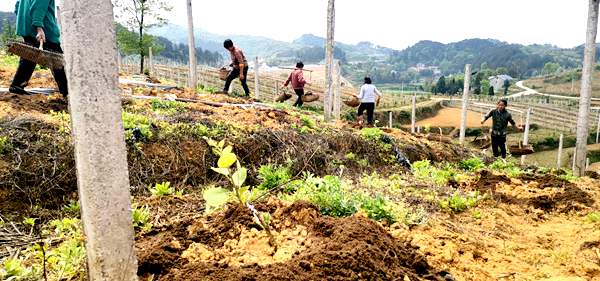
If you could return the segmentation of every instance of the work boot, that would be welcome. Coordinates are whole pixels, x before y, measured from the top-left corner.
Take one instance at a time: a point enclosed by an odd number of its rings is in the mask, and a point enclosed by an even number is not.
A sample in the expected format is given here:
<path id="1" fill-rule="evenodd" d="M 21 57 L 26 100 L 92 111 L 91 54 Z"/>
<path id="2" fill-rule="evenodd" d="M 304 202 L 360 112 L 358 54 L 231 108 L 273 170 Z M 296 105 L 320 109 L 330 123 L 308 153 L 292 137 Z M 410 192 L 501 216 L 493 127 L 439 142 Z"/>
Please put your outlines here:
<path id="1" fill-rule="evenodd" d="M 10 86 L 9 88 L 9 92 L 14 94 L 23 95 L 30 95 L 32 94 L 24 90 L 24 88 L 16 86 Z"/>

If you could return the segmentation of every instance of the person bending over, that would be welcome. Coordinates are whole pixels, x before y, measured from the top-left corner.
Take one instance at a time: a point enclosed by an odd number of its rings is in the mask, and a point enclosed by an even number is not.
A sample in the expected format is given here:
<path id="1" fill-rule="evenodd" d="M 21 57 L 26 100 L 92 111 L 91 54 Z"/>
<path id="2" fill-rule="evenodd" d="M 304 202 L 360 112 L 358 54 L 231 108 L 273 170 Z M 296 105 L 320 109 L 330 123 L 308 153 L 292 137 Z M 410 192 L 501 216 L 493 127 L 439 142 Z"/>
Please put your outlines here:
<path id="1" fill-rule="evenodd" d="M 228 39 L 224 41 L 224 48 L 228 50 L 231 56 L 231 65 L 233 69 L 228 76 L 223 91 L 227 93 L 231 84 L 233 80 L 239 77 L 242 86 L 246 96 L 250 96 L 250 91 L 248 87 L 246 79 L 249 67 L 248 66 L 247 60 L 242 50 L 237 47 L 233 44 L 232 40 Z"/>

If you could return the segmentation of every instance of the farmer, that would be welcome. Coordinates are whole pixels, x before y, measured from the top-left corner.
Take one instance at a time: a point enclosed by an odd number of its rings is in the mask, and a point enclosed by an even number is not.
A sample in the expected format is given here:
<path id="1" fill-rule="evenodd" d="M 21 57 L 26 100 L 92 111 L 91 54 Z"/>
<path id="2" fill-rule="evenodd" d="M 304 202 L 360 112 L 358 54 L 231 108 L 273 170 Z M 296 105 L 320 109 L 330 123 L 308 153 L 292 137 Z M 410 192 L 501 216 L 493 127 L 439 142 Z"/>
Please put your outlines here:
<path id="1" fill-rule="evenodd" d="M 358 109 L 358 119 L 362 118 L 365 109 L 367 113 L 367 126 L 373 126 L 373 120 L 374 112 L 376 104 L 379 105 L 382 95 L 372 83 L 371 77 L 364 77 L 364 85 L 361 87 L 359 95 L 353 95 L 360 100 L 360 105 Z"/>
<path id="2" fill-rule="evenodd" d="M 501 155 L 504 160 L 506 157 L 506 140 L 508 124 L 509 123 L 520 130 L 523 128 L 521 126 L 517 126 L 510 113 L 506 110 L 507 104 L 507 100 L 503 99 L 497 103 L 497 108 L 491 111 L 482 119 L 481 123 L 482 125 L 491 117 L 493 121 L 491 136 L 493 153 L 495 158 Z"/>
<path id="3" fill-rule="evenodd" d="M 287 87 L 291 83 L 293 89 L 297 96 L 297 100 L 293 106 L 300 107 L 303 105 L 302 97 L 304 94 L 304 87 L 306 82 L 303 76 L 303 69 L 304 65 L 301 61 L 296 64 L 296 69 L 292 72 L 290 74 L 287 80 L 284 84 L 284 87 Z"/>
<path id="4" fill-rule="evenodd" d="M 55 15 L 55 0 L 49 0 L 41 1 L 39 0 L 18 0 L 15 5 L 16 23 L 16 31 L 17 35 L 22 36 L 25 43 L 37 47 L 42 43 L 45 50 L 61 53 L 63 52 L 60 43 L 60 32 Z M 25 59 L 21 58 L 16 72 L 12 82 L 9 88 L 9 92 L 16 94 L 26 95 L 30 94 L 23 89 L 27 86 L 36 67 L 36 63 Z M 57 84 L 60 92 L 65 98 L 68 94 L 67 79 L 64 69 L 51 69 L 52 73 Z"/>
<path id="5" fill-rule="evenodd" d="M 247 84 L 246 80 L 249 67 L 248 66 L 247 60 L 242 50 L 234 46 L 232 40 L 228 39 L 224 41 L 224 48 L 230 52 L 231 58 L 232 61 L 230 65 L 233 69 L 228 76 L 223 90 L 226 94 L 228 91 L 232 81 L 239 77 L 246 96 L 250 96 L 250 91 Z"/>

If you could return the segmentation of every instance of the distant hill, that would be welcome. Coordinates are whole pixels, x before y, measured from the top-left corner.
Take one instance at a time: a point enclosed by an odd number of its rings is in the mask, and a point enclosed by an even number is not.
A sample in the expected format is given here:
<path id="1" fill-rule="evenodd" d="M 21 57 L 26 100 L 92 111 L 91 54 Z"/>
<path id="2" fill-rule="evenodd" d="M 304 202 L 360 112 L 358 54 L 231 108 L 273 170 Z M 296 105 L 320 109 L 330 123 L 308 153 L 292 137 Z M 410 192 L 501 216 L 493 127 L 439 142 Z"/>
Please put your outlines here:
<path id="1" fill-rule="evenodd" d="M 492 39 L 481 39 L 475 38 L 447 44 L 431 41 L 421 41 L 403 50 L 396 50 L 376 45 L 370 42 L 361 42 L 357 44 L 348 44 L 336 42 L 335 57 L 344 61 L 344 73 L 355 81 L 366 75 L 376 77 L 379 83 L 417 82 L 425 79 L 431 81 L 437 76 L 462 73 L 465 64 L 470 63 L 475 70 L 482 68 L 494 69 L 517 78 L 524 78 L 538 75 L 546 63 L 554 62 L 567 69 L 580 67 L 583 57 L 583 46 L 572 48 L 561 48 L 550 45 L 530 45 L 512 44 Z M 258 56 L 275 65 L 288 65 L 299 59 L 309 63 L 323 62 L 324 54 L 324 38 L 307 33 L 289 43 L 258 36 L 236 35 L 217 35 L 200 29 L 196 34 L 197 43 L 207 50 L 221 53 L 226 59 L 228 55 L 222 47 L 222 40 L 230 38 L 245 50 L 248 57 Z M 151 29 L 151 34 L 161 36 L 175 42 L 186 42 L 187 33 L 185 28 L 177 25 L 167 25 L 162 27 Z M 600 48 L 596 57 L 600 60 Z M 426 67 L 415 68 L 418 64 Z"/>
<path id="2" fill-rule="evenodd" d="M 15 24 L 16 20 L 16 17 L 14 13 L 10 12 L 1 12 L 0 10 L 0 32 L 4 31 L 3 30 L 4 24 L 7 19 L 10 24 Z"/>

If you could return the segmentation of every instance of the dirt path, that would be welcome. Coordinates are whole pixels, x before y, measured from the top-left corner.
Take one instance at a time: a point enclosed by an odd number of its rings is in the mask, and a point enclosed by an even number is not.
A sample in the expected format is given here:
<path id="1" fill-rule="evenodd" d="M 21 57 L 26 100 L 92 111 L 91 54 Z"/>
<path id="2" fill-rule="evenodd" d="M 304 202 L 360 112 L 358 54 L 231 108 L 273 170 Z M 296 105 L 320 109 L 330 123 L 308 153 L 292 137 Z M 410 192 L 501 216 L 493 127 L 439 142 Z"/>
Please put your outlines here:
<path id="1" fill-rule="evenodd" d="M 438 114 L 433 117 L 421 120 L 417 122 L 417 126 L 426 127 L 424 126 L 439 127 L 460 127 L 461 113 L 461 109 L 455 108 L 444 108 L 439 110 Z M 475 112 L 469 111 L 467 117 L 467 127 L 480 127 L 481 114 Z M 491 125 L 491 121 L 489 119 L 486 123 L 486 125 Z"/>

